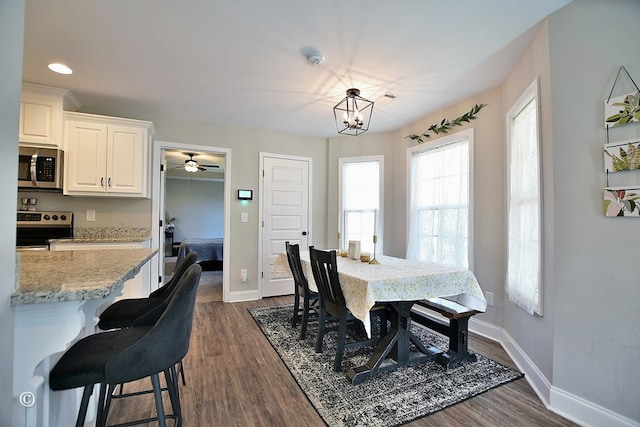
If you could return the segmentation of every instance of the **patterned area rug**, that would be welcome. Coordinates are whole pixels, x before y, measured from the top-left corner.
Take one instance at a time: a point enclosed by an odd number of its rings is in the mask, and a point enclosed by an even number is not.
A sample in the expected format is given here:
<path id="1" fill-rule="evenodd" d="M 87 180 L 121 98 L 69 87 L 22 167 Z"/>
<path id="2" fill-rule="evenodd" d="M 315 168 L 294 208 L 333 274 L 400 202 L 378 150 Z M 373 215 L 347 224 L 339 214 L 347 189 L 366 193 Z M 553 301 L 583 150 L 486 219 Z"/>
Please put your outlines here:
<path id="1" fill-rule="evenodd" d="M 371 348 L 347 350 L 341 373 L 333 372 L 333 366 L 336 344 L 334 331 L 325 335 L 324 352 L 320 354 L 315 353 L 315 326 L 311 322 L 306 340 L 299 341 L 300 327 L 292 328 L 290 321 L 293 309 L 291 305 L 278 306 L 249 309 L 250 313 L 319 414 L 330 427 L 347 426 L 396 426 L 425 416 L 465 400 L 503 384 L 522 378 L 522 374 L 478 354 L 478 360 L 446 371 L 435 362 L 427 362 L 417 366 L 405 368 L 372 378 L 356 386 L 350 384 L 345 375 L 349 367 L 362 365 L 368 358 Z M 412 325 L 412 329 L 426 346 L 435 345 L 442 349 L 447 349 L 447 343 L 439 336 L 418 325 Z"/>

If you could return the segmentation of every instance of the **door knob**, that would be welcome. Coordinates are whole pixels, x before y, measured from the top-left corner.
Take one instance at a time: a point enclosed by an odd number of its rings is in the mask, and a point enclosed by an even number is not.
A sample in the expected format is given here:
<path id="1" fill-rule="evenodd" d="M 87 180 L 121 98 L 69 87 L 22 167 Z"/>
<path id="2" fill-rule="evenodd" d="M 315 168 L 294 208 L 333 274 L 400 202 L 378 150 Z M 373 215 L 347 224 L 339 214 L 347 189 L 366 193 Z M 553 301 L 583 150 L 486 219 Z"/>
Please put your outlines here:
<path id="1" fill-rule="evenodd" d="M 305 236 L 307 235 L 307 232 L 306 231 L 302 231 L 302 235 Z"/>

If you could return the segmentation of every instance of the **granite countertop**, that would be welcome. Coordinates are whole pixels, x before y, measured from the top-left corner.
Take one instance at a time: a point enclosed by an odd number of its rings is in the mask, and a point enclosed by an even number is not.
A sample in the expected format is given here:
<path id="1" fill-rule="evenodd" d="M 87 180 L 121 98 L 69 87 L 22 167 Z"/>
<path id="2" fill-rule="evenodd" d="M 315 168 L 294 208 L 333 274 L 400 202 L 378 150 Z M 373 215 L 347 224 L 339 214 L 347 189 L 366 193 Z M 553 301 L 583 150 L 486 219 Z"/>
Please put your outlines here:
<path id="1" fill-rule="evenodd" d="M 142 242 L 151 238 L 151 230 L 148 228 L 139 228 L 123 227 L 119 228 L 105 227 L 79 227 L 74 230 L 74 238 L 52 239 L 50 243 L 62 244 L 67 243 L 111 243 L 134 242 Z"/>
<path id="2" fill-rule="evenodd" d="M 126 243 L 143 242 L 151 238 L 149 237 L 144 238 L 131 236 L 129 237 L 123 236 L 125 237 L 114 237 L 92 238 L 73 238 L 51 239 L 49 241 L 50 244 L 56 244 L 97 243 Z"/>
<path id="3" fill-rule="evenodd" d="M 157 249 L 137 249 L 113 250 L 105 249 L 103 250 L 56 251 L 28 251 L 19 253 L 20 275 L 17 289 L 11 296 L 11 305 L 19 305 L 95 299 L 106 297 L 138 273 L 143 265 L 157 253 Z"/>

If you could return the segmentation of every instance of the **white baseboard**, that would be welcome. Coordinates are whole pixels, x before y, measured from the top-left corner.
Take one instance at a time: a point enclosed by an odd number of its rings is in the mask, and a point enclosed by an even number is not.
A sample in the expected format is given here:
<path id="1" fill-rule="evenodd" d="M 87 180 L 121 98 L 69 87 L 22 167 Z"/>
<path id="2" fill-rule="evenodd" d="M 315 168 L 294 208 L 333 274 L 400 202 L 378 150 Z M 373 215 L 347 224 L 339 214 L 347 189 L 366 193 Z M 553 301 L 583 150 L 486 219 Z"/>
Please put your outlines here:
<path id="1" fill-rule="evenodd" d="M 521 372 L 525 373 L 525 378 L 546 408 L 565 418 L 582 426 L 605 427 L 640 427 L 640 423 L 616 413 L 552 385 L 527 355 L 504 329 L 488 323 L 471 318 L 468 329 L 472 332 L 493 340 L 499 342 Z"/>
<path id="2" fill-rule="evenodd" d="M 640 422 L 630 419 L 584 399 L 578 396 L 569 393 L 554 386 L 551 386 L 551 403 L 549 409 L 566 418 L 581 425 L 599 427 L 636 427 L 640 426 Z"/>
<path id="3" fill-rule="evenodd" d="M 514 362 L 519 370 L 525 374 L 525 378 L 531 386 L 544 405 L 549 408 L 549 397 L 551 385 L 537 367 L 512 338 L 501 328 L 486 322 L 471 318 L 469 325 L 469 330 L 490 339 L 499 342 L 510 357 Z"/>
<path id="4" fill-rule="evenodd" d="M 516 364 L 516 365 L 521 372 L 525 373 L 525 377 L 544 405 L 549 408 L 551 384 L 534 363 L 510 335 L 503 330 L 503 334 L 504 338 L 501 343 L 506 352 Z"/>
<path id="5" fill-rule="evenodd" d="M 468 326 L 470 331 L 476 334 L 480 335 L 497 342 L 501 343 L 504 337 L 503 328 L 498 327 L 492 324 L 482 321 L 476 319 L 472 317 L 469 322 Z"/>
<path id="6" fill-rule="evenodd" d="M 247 291 L 231 291 L 229 294 L 229 300 L 225 302 L 238 302 L 258 300 L 262 298 L 258 290 L 249 290 Z"/>

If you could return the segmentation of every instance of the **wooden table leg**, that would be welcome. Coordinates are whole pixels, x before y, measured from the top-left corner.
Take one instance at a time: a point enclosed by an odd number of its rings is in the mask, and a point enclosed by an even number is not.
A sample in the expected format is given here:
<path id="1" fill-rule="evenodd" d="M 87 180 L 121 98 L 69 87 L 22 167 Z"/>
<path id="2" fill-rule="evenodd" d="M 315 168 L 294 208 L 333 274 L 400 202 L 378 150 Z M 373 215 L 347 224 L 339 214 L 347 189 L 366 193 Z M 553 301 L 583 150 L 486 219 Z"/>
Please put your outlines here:
<path id="1" fill-rule="evenodd" d="M 391 312 L 391 329 L 375 348 L 373 354 L 366 364 L 349 370 L 346 375 L 353 385 L 358 384 L 375 375 L 397 369 L 401 367 L 415 365 L 435 358 L 442 352 L 438 349 L 432 348 L 427 349 L 410 330 L 411 320 L 410 310 L 415 302 L 409 301 L 390 302 Z M 410 352 L 410 346 L 412 342 L 419 351 Z"/>

